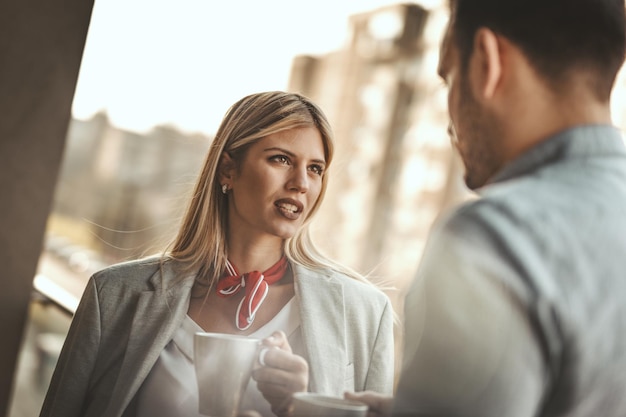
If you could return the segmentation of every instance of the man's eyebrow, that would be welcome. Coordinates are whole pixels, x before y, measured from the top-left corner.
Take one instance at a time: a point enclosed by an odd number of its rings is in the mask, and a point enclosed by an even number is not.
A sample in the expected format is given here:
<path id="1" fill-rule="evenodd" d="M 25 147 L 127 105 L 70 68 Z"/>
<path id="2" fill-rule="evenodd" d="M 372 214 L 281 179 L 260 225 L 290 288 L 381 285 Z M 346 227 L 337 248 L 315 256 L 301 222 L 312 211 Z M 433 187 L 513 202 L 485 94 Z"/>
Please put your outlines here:
<path id="1" fill-rule="evenodd" d="M 449 69 L 448 66 L 449 66 L 451 42 L 451 35 L 449 27 L 445 33 L 443 38 L 440 43 L 439 48 L 439 58 L 437 66 L 437 75 L 446 82 L 446 76 Z"/>
<path id="2" fill-rule="evenodd" d="M 447 62 L 449 57 L 446 55 L 449 53 L 446 45 L 442 44 L 440 48 L 440 53 L 439 60 L 437 66 L 437 74 L 442 80 L 446 81 L 447 67 L 448 66 Z"/>

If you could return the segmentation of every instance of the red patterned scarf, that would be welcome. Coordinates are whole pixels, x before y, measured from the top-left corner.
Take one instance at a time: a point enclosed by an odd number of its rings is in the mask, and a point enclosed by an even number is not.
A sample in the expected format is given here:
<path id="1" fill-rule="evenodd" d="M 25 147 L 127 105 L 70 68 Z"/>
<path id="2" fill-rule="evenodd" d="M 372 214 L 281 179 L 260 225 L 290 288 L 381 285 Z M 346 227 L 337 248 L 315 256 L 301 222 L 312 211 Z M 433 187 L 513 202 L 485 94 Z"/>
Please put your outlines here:
<path id="1" fill-rule="evenodd" d="M 236 294 L 244 287 L 246 295 L 241 301 L 237 309 L 235 320 L 235 324 L 239 330 L 245 330 L 250 327 L 254 320 L 255 315 L 268 293 L 270 285 L 280 280 L 284 275 L 288 266 L 287 258 L 283 256 L 278 262 L 264 272 L 256 271 L 240 274 L 232 263 L 227 260 L 226 267 L 226 275 L 221 278 L 217 285 L 217 295 L 224 297 L 232 296 Z"/>

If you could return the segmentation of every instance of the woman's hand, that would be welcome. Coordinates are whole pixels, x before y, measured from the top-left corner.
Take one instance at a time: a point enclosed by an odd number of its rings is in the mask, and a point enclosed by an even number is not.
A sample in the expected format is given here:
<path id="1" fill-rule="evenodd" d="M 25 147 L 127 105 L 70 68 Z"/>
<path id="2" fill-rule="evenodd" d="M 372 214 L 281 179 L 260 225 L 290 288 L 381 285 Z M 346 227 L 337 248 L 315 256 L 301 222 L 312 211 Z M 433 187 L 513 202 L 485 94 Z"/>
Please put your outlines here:
<path id="1" fill-rule="evenodd" d="M 278 331 L 262 341 L 263 347 L 259 358 L 261 367 L 254 370 L 252 376 L 257 383 L 257 387 L 264 397 L 271 405 L 272 412 L 280 417 L 285 417 L 291 415 L 292 394 L 296 392 L 307 391 L 309 374 L 308 364 L 305 359 L 293 353 L 286 336 L 283 331 Z"/>

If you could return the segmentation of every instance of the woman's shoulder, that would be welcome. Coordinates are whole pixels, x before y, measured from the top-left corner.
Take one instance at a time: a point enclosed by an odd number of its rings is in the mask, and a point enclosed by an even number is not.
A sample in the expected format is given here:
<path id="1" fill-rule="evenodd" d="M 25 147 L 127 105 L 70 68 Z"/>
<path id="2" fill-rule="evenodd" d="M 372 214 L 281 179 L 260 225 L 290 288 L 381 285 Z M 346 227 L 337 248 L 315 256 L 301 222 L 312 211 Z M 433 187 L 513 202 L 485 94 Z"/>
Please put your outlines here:
<path id="1" fill-rule="evenodd" d="M 117 276 L 126 275 L 130 273 L 153 272 L 159 267 L 162 257 L 157 255 L 143 258 L 118 262 L 98 271 L 94 275 L 95 278 L 112 278 Z"/>
<path id="2" fill-rule="evenodd" d="M 328 267 L 323 267 L 311 269 L 300 266 L 298 268 L 305 272 L 304 275 L 309 275 L 315 278 L 323 278 L 341 285 L 343 288 L 344 298 L 348 300 L 354 299 L 359 301 L 367 300 L 368 303 L 372 302 L 376 302 L 380 304 L 387 304 L 389 300 L 386 294 L 376 285 L 368 281 L 363 277 L 353 277 L 342 271 Z"/>
<path id="3" fill-rule="evenodd" d="M 132 286 L 144 287 L 150 280 L 161 268 L 163 264 L 163 257 L 156 255 L 148 257 L 117 263 L 107 267 L 95 273 L 92 278 L 98 287 L 124 285 L 125 287 Z"/>

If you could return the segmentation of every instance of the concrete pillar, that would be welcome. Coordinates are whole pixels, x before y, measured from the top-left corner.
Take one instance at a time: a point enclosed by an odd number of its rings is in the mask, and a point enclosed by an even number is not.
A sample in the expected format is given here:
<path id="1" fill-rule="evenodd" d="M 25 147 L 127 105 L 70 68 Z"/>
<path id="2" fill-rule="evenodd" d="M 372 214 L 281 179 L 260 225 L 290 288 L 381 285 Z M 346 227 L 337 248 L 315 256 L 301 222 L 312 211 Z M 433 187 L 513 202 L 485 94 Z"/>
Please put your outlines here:
<path id="1" fill-rule="evenodd" d="M 0 258 L 0 359 L 0 415 L 6 415 L 32 287 L 46 222 L 62 157 L 66 133 L 71 114 L 71 106 L 93 4 L 93 0 L 1 0 L 0 5 Z"/>

